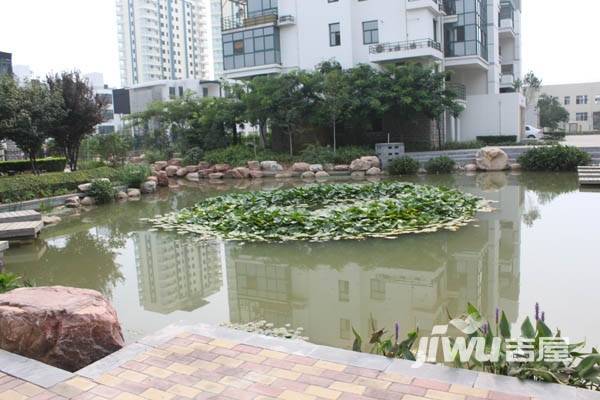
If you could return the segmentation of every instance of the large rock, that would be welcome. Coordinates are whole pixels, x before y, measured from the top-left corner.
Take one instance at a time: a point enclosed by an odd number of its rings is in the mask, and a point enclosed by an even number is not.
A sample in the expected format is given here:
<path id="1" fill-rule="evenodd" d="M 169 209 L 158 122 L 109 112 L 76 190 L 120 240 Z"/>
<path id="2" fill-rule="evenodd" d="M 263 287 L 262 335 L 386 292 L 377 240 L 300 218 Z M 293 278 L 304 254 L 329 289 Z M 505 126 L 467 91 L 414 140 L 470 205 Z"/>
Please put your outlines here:
<path id="1" fill-rule="evenodd" d="M 372 164 L 368 161 L 361 159 L 357 159 L 353 161 L 352 162 L 350 166 L 350 171 L 366 171 L 370 169 Z"/>
<path id="2" fill-rule="evenodd" d="M 377 167 L 372 167 L 366 171 L 366 175 L 369 176 L 377 176 L 381 174 L 381 169 Z"/>
<path id="3" fill-rule="evenodd" d="M 92 206 L 96 204 L 96 202 L 94 198 L 89 196 L 85 196 L 80 202 L 81 205 L 84 206 Z"/>
<path id="4" fill-rule="evenodd" d="M 147 181 L 152 181 L 158 183 L 158 177 L 156 176 L 151 176 L 147 178 Z"/>
<path id="5" fill-rule="evenodd" d="M 198 170 L 210 169 L 210 164 L 208 162 L 202 161 L 198 163 Z"/>
<path id="6" fill-rule="evenodd" d="M 176 175 L 181 178 L 186 176 L 188 173 L 187 167 L 182 167 L 177 170 Z"/>
<path id="7" fill-rule="evenodd" d="M 168 177 L 172 177 L 176 176 L 177 172 L 179 169 L 179 167 L 174 165 L 169 165 L 171 166 L 166 167 L 165 171 L 166 171 Z"/>
<path id="8" fill-rule="evenodd" d="M 475 164 L 468 164 L 464 166 L 464 170 L 467 172 L 476 172 L 477 170 L 477 165 Z"/>
<path id="9" fill-rule="evenodd" d="M 323 171 L 323 166 L 320 164 L 314 164 L 310 165 L 310 171 L 313 171 L 311 172 L 316 173 L 320 171 Z"/>
<path id="10" fill-rule="evenodd" d="M 315 173 L 311 171 L 305 171 L 301 174 L 301 178 L 304 179 L 314 179 L 315 177 Z"/>
<path id="11" fill-rule="evenodd" d="M 106 298 L 98 292 L 92 290 L 62 287 L 19 288 L 0 296 L 0 348 L 69 371 L 76 371 L 122 348 L 124 344 L 123 336 L 116 312 Z"/>
<path id="12" fill-rule="evenodd" d="M 274 172 L 278 172 L 283 171 L 283 167 L 280 164 L 275 161 L 262 161 L 261 164 L 261 169 L 264 171 Z"/>
<path id="13" fill-rule="evenodd" d="M 80 207 L 80 198 L 77 196 L 73 196 L 68 198 L 65 200 L 65 206 L 68 208 L 76 208 Z"/>
<path id="14" fill-rule="evenodd" d="M 259 179 L 264 177 L 264 173 L 262 171 L 258 170 L 252 170 L 251 168 L 250 173 L 250 177 L 253 179 Z"/>
<path id="15" fill-rule="evenodd" d="M 228 177 L 236 179 L 245 179 L 250 177 L 250 171 L 248 168 L 242 167 L 237 167 L 228 171 L 226 175 Z"/>
<path id="16" fill-rule="evenodd" d="M 288 179 L 293 177 L 292 173 L 290 172 L 280 172 L 282 173 L 277 173 L 275 176 L 276 179 Z"/>
<path id="17" fill-rule="evenodd" d="M 174 166 L 181 167 L 182 165 L 182 159 L 180 158 L 174 158 L 168 161 L 168 163 L 169 166 Z"/>
<path id="18" fill-rule="evenodd" d="M 303 162 L 297 162 L 292 165 L 292 169 L 294 172 L 298 172 L 302 173 L 303 172 L 310 171 L 310 164 Z"/>
<path id="19" fill-rule="evenodd" d="M 217 173 L 211 173 L 208 175 L 209 179 L 214 180 L 223 179 L 224 175 L 224 174 L 220 172 L 215 172 Z"/>
<path id="20" fill-rule="evenodd" d="M 231 169 L 231 166 L 228 164 L 215 164 L 213 168 L 214 172 L 220 173 L 224 173 Z"/>
<path id="21" fill-rule="evenodd" d="M 141 197 L 141 192 L 139 189 L 131 188 L 127 190 L 127 194 L 129 198 L 137 198 Z"/>
<path id="22" fill-rule="evenodd" d="M 159 171 L 157 177 L 157 182 L 159 186 L 163 186 L 165 187 L 169 186 L 169 179 L 166 171 Z"/>
<path id="23" fill-rule="evenodd" d="M 376 156 L 364 156 L 360 158 L 361 160 L 369 162 L 370 166 L 376 168 L 381 168 L 381 164 L 379 158 Z"/>
<path id="24" fill-rule="evenodd" d="M 315 173 L 315 177 L 318 179 L 325 179 L 329 177 L 331 175 L 325 171 L 319 171 Z"/>
<path id="25" fill-rule="evenodd" d="M 193 181 L 199 181 L 200 177 L 200 175 L 198 172 L 194 172 L 186 175 L 186 180 Z"/>
<path id="26" fill-rule="evenodd" d="M 163 170 L 169 165 L 167 161 L 158 161 L 154 163 L 154 170 L 159 171 Z"/>
<path id="27" fill-rule="evenodd" d="M 501 171 L 506 169 L 509 167 L 508 163 L 509 159 L 508 155 L 501 149 L 497 147 L 484 147 L 477 152 L 476 158 L 476 162 L 478 169 L 485 171 Z"/>
<path id="28" fill-rule="evenodd" d="M 92 183 L 84 183 L 86 184 L 82 184 L 78 185 L 78 189 L 80 192 L 84 192 L 84 193 L 89 191 L 90 189 L 91 191 Z"/>
<path id="29" fill-rule="evenodd" d="M 195 165 L 189 165 L 185 167 L 187 173 L 192 173 L 196 172 L 200 169 L 199 166 Z"/>
<path id="30" fill-rule="evenodd" d="M 349 171 L 350 167 L 349 165 L 335 165 L 333 169 L 335 171 L 341 171 L 341 172 L 345 171 Z"/>
<path id="31" fill-rule="evenodd" d="M 127 192 L 121 191 L 117 193 L 115 197 L 116 197 L 117 201 L 126 201 L 128 198 Z"/>
<path id="32" fill-rule="evenodd" d="M 62 221 L 61 217 L 53 215 L 43 215 L 42 218 L 44 225 L 54 225 L 59 223 Z"/>
<path id="33" fill-rule="evenodd" d="M 149 180 L 148 180 L 141 185 L 141 193 L 146 194 L 151 194 L 157 191 L 157 182 Z"/>
<path id="34" fill-rule="evenodd" d="M 260 162 L 258 161 L 248 161 L 247 163 L 247 167 L 251 170 L 257 171 L 261 169 Z"/>

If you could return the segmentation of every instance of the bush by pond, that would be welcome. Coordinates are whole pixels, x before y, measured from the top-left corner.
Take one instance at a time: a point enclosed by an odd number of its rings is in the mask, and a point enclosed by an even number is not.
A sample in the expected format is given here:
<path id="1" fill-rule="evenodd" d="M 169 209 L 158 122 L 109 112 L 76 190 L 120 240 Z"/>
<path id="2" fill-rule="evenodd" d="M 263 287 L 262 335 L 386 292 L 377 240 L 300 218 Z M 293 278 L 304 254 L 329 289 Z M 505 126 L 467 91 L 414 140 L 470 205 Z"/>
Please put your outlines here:
<path id="1" fill-rule="evenodd" d="M 128 164 L 118 170 L 118 174 L 117 178 L 121 183 L 125 185 L 129 188 L 140 188 L 141 186 L 151 174 L 151 170 L 149 166 L 145 164 Z"/>
<path id="2" fill-rule="evenodd" d="M 203 200 L 194 207 L 150 220 L 157 229 L 195 234 L 204 239 L 222 238 L 231 240 L 256 241 L 287 241 L 296 240 L 319 241 L 347 239 L 362 239 L 370 237 L 393 238 L 405 233 L 432 232 L 441 229 L 455 230 L 472 220 L 476 212 L 485 208 L 480 198 L 452 189 L 395 182 L 383 182 L 370 184 L 336 184 L 316 185 L 279 190 L 231 194 Z"/>
<path id="3" fill-rule="evenodd" d="M 103 178 L 115 179 L 118 174 L 118 170 L 107 167 L 67 173 L 62 172 L 58 173 L 50 173 L 39 175 L 24 175 L 0 178 L 0 202 L 7 203 L 68 194 L 77 191 L 78 185 L 90 182 L 96 179 Z"/>
<path id="4" fill-rule="evenodd" d="M 447 156 L 442 156 L 433 158 L 426 162 L 425 167 L 426 171 L 431 174 L 449 174 L 454 172 L 455 166 L 455 161 Z"/>
<path id="5" fill-rule="evenodd" d="M 45 158 L 36 160 L 38 171 L 56 172 L 60 172 L 64 171 L 67 162 L 66 158 L 56 157 L 52 157 L 50 158 Z M 16 160 L 12 161 L 4 161 L 0 162 L 0 172 L 3 173 L 16 172 L 14 173 L 28 172 L 32 170 L 30 160 Z"/>
<path id="6" fill-rule="evenodd" d="M 372 148 L 368 148 L 357 146 L 350 146 L 338 147 L 335 153 L 332 147 L 326 146 L 328 147 L 312 145 L 305 148 L 300 154 L 299 160 L 312 164 L 324 164 L 328 163 L 335 164 L 349 164 L 354 160 L 364 156 L 369 156 L 375 154 Z"/>
<path id="7" fill-rule="evenodd" d="M 418 161 L 408 156 L 404 156 L 399 158 L 393 159 L 390 163 L 388 170 L 391 175 L 413 175 L 417 173 L 419 169 L 420 165 Z"/>
<path id="8" fill-rule="evenodd" d="M 567 146 L 555 145 L 557 146 L 536 147 L 529 150 L 519 157 L 518 161 L 524 170 L 535 171 L 576 171 L 578 166 L 588 165 L 591 161 L 591 156 L 586 152 L 578 148 L 571 146 Z"/>
<path id="9" fill-rule="evenodd" d="M 272 150 L 256 148 L 244 145 L 233 145 L 225 148 L 207 151 L 202 159 L 212 164 L 228 164 L 234 167 L 241 166 L 245 166 L 247 162 L 251 160 L 262 161 L 271 160 L 281 162 L 290 162 L 292 159 L 289 154 L 272 152 Z"/>
<path id="10" fill-rule="evenodd" d="M 112 183 L 108 180 L 94 180 L 91 185 L 91 187 L 87 194 L 95 199 L 96 203 L 101 204 L 105 204 L 110 202 L 114 199 L 116 192 L 114 188 Z"/>

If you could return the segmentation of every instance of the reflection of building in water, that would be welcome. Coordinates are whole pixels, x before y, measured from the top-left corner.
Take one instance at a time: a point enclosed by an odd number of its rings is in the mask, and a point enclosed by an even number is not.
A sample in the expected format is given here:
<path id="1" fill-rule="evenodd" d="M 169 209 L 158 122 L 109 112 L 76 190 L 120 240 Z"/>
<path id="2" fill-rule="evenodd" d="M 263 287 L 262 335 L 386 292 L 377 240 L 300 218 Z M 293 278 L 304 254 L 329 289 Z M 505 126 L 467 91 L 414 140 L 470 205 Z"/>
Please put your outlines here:
<path id="1" fill-rule="evenodd" d="M 140 304 L 147 310 L 167 314 L 177 310 L 192 311 L 206 305 L 205 298 L 219 291 L 222 286 L 221 244 L 215 243 L 195 243 L 185 240 L 172 240 L 151 232 L 137 232 L 134 237 Z"/>
<path id="2" fill-rule="evenodd" d="M 453 315 L 464 313 L 468 302 L 478 306 L 484 314 L 493 319 L 496 306 L 504 309 L 512 322 L 516 321 L 519 290 L 519 261 L 520 223 L 523 194 L 519 186 L 507 186 L 497 192 L 484 194 L 488 198 L 501 201 L 502 210 L 492 214 L 487 214 L 479 221 L 457 232 L 442 232 L 437 234 L 408 236 L 392 241 L 331 242 L 326 244 L 297 243 L 267 246 L 263 245 L 227 246 L 226 257 L 231 322 L 246 322 L 264 319 L 279 326 L 290 323 L 295 327 L 302 326 L 312 341 L 340 347 L 350 347 L 353 339 L 352 325 L 364 335 L 369 331 L 369 321 L 372 316 L 378 326 L 391 330 L 394 322 L 399 320 L 404 334 L 418 326 L 426 334 L 433 325 L 447 322 L 447 310 Z"/>

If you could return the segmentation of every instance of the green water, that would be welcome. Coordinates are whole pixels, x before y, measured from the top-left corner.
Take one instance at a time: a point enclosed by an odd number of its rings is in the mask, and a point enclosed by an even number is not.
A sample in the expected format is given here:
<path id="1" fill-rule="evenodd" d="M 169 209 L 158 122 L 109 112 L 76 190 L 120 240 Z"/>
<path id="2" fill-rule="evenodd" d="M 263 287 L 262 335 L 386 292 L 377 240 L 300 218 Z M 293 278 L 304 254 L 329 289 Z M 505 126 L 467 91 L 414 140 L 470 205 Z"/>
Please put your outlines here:
<path id="1" fill-rule="evenodd" d="M 494 201 L 498 211 L 479 215 L 478 221 L 459 231 L 407 236 L 394 240 L 374 240 L 319 243 L 247 244 L 214 242 L 200 244 L 172 234 L 151 232 L 140 219 L 188 206 L 204 197 L 235 190 L 269 190 L 277 187 L 305 184 L 301 182 L 226 182 L 219 185 L 185 183 L 138 202 L 105 206 L 67 218 L 58 226 L 47 229 L 35 243 L 13 247 L 6 253 L 6 270 L 20 274 L 39 285 L 67 285 L 99 290 L 112 300 L 129 341 L 179 321 L 212 323 L 266 320 L 279 325 L 301 326 L 313 342 L 348 348 L 352 342 L 351 325 L 366 334 L 371 316 L 378 326 L 391 328 L 399 320 L 403 333 L 418 327 L 424 332 L 447 320 L 447 311 L 454 315 L 461 314 L 469 301 L 493 319 L 496 306 L 505 310 L 511 322 L 516 323 L 533 312 L 535 302 L 540 302 L 550 326 L 559 327 L 572 339 L 587 339 L 589 344 L 600 345 L 600 319 L 595 316 L 600 300 L 600 267 L 599 263 L 600 193 L 579 191 L 575 176 L 570 174 L 533 174 L 513 175 L 500 173 L 471 176 L 413 178 L 423 183 L 451 185 Z"/>

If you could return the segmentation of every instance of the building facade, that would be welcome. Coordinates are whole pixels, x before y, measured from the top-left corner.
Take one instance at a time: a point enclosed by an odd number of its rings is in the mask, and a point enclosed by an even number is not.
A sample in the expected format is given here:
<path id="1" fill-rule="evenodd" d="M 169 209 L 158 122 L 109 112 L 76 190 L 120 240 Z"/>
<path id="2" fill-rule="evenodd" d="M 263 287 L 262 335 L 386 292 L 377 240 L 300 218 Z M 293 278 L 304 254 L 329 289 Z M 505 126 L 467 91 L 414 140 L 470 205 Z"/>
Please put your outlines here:
<path id="1" fill-rule="evenodd" d="M 123 87 L 156 80 L 201 79 L 212 79 L 215 73 L 212 61 L 212 43 L 209 39 L 211 22 L 211 9 L 210 0 L 117 0 L 117 14 L 121 77 Z"/>
<path id="2" fill-rule="evenodd" d="M 0 76 L 5 75 L 11 75 L 13 74 L 12 63 L 12 55 L 11 53 L 3 52 L 0 51 Z"/>
<path id="3" fill-rule="evenodd" d="M 456 141 L 472 140 L 479 135 L 521 135 L 524 129 L 525 109 L 525 98 L 514 90 L 513 84 L 521 75 L 521 0 L 222 0 L 222 36 L 224 77 L 235 79 L 241 79 L 258 75 L 284 72 L 296 69 L 312 69 L 321 62 L 334 59 L 345 68 L 367 63 L 377 67 L 391 63 L 417 62 L 452 72 L 449 85 L 455 89 L 466 110 L 457 118 L 447 116 L 443 122 L 447 140 Z"/>
<path id="4" fill-rule="evenodd" d="M 569 122 L 561 127 L 571 133 L 595 131 L 600 131 L 600 82 L 594 82 L 592 83 L 569 84 L 553 85 L 545 85 L 541 88 L 540 92 L 557 98 L 569 113 Z"/>

